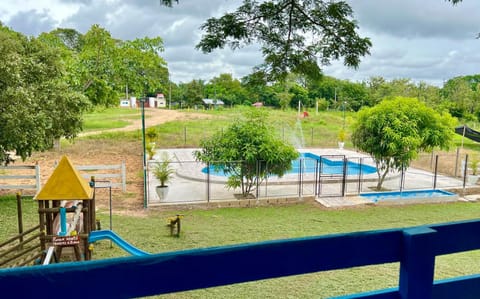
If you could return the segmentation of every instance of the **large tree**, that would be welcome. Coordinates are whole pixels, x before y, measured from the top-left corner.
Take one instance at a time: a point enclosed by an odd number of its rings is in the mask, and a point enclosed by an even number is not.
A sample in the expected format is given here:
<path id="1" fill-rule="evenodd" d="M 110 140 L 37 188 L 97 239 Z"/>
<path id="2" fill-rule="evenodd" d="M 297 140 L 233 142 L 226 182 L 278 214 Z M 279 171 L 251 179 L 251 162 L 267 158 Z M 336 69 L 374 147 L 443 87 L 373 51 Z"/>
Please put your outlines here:
<path id="1" fill-rule="evenodd" d="M 202 140 L 201 145 L 202 149 L 194 153 L 196 159 L 205 163 L 211 163 L 217 167 L 221 167 L 228 176 L 227 186 L 230 188 L 236 188 L 240 187 L 243 195 L 245 197 L 252 193 L 256 186 L 269 176 L 273 175 L 282 176 L 291 168 L 291 161 L 297 158 L 299 154 L 293 146 L 285 142 L 278 136 L 274 134 L 275 130 L 271 128 L 267 125 L 267 116 L 266 112 L 255 108 L 250 108 L 242 117 L 235 121 L 223 132 L 218 132 L 208 139 Z"/>
<path id="2" fill-rule="evenodd" d="M 8 164 L 11 160 L 12 151 L 24 159 L 34 151 L 48 149 L 52 147 L 54 140 L 62 137 L 73 138 L 82 129 L 82 115 L 88 106 L 87 100 L 79 93 L 73 91 L 65 82 L 65 71 L 61 57 L 61 53 L 58 49 L 35 38 L 28 38 L 1 25 L 0 25 L 0 164 Z"/>
<path id="3" fill-rule="evenodd" d="M 83 35 L 72 29 L 57 29 L 47 33 L 42 33 L 39 37 L 42 41 L 60 50 L 62 59 L 67 68 L 66 83 L 86 95 L 93 105 L 110 106 L 116 106 L 120 97 L 124 95 L 127 90 L 129 94 L 139 97 L 158 92 L 166 93 L 168 85 L 168 70 L 165 60 L 158 55 L 163 51 L 163 40 L 159 37 L 150 38 L 146 37 L 123 41 L 113 38 L 108 31 L 97 25 L 92 25 L 89 31 Z"/>
<path id="4" fill-rule="evenodd" d="M 429 151 L 436 147 L 448 149 L 453 139 L 455 120 L 447 113 L 439 113 L 428 107 L 414 98 L 407 98 L 397 97 L 392 99 L 386 99 L 376 106 L 360 110 L 353 128 L 352 139 L 354 146 L 372 156 L 376 164 L 378 177 L 377 189 L 380 190 L 387 174 L 391 171 L 399 171 L 407 168 L 420 151 Z"/>
<path id="5" fill-rule="evenodd" d="M 344 1 L 306 0 L 278 0 L 264 1 L 244 0 L 242 5 L 237 8 L 235 12 L 227 13 L 219 18 L 210 18 L 200 27 L 205 32 L 196 48 L 206 53 L 227 46 L 233 49 L 255 43 L 260 45 L 265 62 L 256 69 L 263 72 L 272 80 L 284 79 L 289 72 L 305 74 L 311 77 L 318 77 L 321 73 L 321 65 L 328 65 L 331 60 L 337 60 L 342 58 L 345 65 L 351 67 L 359 67 L 360 58 L 368 54 L 371 44 L 370 39 L 360 37 L 357 31 L 358 27 L 353 17 L 353 12 L 349 4 Z M 162 0 L 161 3 L 171 6 L 173 0 Z"/>

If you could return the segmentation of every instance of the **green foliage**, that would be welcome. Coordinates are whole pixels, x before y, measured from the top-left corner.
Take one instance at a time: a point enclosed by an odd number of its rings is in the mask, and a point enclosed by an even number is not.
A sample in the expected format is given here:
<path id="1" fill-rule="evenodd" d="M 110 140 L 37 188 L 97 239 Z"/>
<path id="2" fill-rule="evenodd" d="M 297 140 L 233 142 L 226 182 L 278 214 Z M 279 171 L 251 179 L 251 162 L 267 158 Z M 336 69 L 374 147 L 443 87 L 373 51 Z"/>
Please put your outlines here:
<path id="1" fill-rule="evenodd" d="M 469 155 L 470 160 L 469 165 L 472 171 L 472 175 L 477 175 L 478 169 L 480 163 L 480 159 L 478 155 L 475 153 L 473 153 Z"/>
<path id="2" fill-rule="evenodd" d="M 240 81 L 233 78 L 231 74 L 220 74 L 219 76 L 212 79 L 206 84 L 204 92 L 206 98 L 217 99 L 223 100 L 226 106 L 241 104 L 248 100 L 248 96 L 245 89 L 241 85 Z"/>
<path id="3" fill-rule="evenodd" d="M 317 99 L 316 104 L 318 108 L 319 111 L 323 111 L 327 110 L 328 106 L 329 105 L 327 100 L 324 98 L 319 98 L 321 99 Z"/>
<path id="4" fill-rule="evenodd" d="M 340 130 L 338 134 L 338 141 L 340 142 L 344 142 L 346 137 L 346 132 L 343 128 L 341 129 Z"/>
<path id="5" fill-rule="evenodd" d="M 160 181 L 160 186 L 165 187 L 168 183 L 175 171 L 170 165 L 171 161 L 169 157 L 168 158 L 168 153 L 164 152 L 161 158 L 160 162 L 155 165 L 153 171 L 154 176 Z"/>
<path id="6" fill-rule="evenodd" d="M 146 129 L 146 133 L 145 134 L 147 138 L 147 142 L 149 142 L 150 143 L 155 141 L 155 140 L 158 136 L 158 132 L 156 128 L 154 127 L 150 127 Z"/>
<path id="7" fill-rule="evenodd" d="M 452 144 L 455 121 L 448 113 L 440 114 L 413 98 L 404 98 L 398 97 L 393 99 L 383 101 L 374 107 L 360 110 L 353 129 L 352 138 L 354 146 L 371 155 L 376 163 L 379 180 L 377 188 L 380 189 L 384 179 L 389 171 L 405 169 L 420 151 L 429 151 L 436 147 L 447 149 Z"/>
<path id="8" fill-rule="evenodd" d="M 291 167 L 291 161 L 298 157 L 298 153 L 293 146 L 284 142 L 273 134 L 273 129 L 266 124 L 267 115 L 265 111 L 253 108 L 246 110 L 244 117 L 236 120 L 223 132 L 218 132 L 208 139 L 202 140 L 201 145 L 202 149 L 194 153 L 197 160 L 215 165 L 223 168 L 224 172 L 229 175 L 227 186 L 231 188 L 236 188 L 241 187 L 243 196 L 246 197 L 254 190 L 255 186 L 270 175 L 283 176 Z"/>
<path id="9" fill-rule="evenodd" d="M 168 72 L 165 61 L 157 54 L 163 50 L 163 42 L 160 37 L 135 39 L 131 41 L 123 41 L 114 39 L 108 31 L 98 25 L 93 25 L 84 35 L 72 29 L 56 29 L 48 33 L 42 33 L 39 38 L 45 43 L 60 50 L 67 71 L 66 78 L 69 85 L 86 95 L 93 105 L 108 106 L 117 106 L 119 97 L 123 96 L 127 85 L 130 94 L 142 97 L 147 93 L 165 89 L 168 79 Z"/>
<path id="10" fill-rule="evenodd" d="M 344 1 L 337 2 L 331 1 L 297 1 L 285 0 L 256 2 L 251 0 L 244 0 L 242 5 L 233 13 L 227 13 L 219 18 L 210 18 L 200 27 L 206 32 L 196 47 L 206 53 L 211 52 L 215 49 L 228 46 L 234 49 L 253 43 L 261 44 L 264 57 L 264 64 L 258 67 L 259 71 L 264 73 L 271 79 L 284 79 L 289 72 L 305 74 L 313 78 L 319 78 L 321 73 L 320 67 L 317 62 L 326 65 L 332 60 L 336 60 L 342 57 L 345 65 L 352 67 L 358 67 L 361 57 L 368 54 L 371 43 L 368 38 L 362 38 L 356 33 L 357 26 L 352 17 L 353 12 L 350 6 Z"/>
<path id="11" fill-rule="evenodd" d="M 279 100 L 279 103 L 282 110 L 286 110 L 289 107 L 293 97 L 293 94 L 292 94 L 288 92 L 281 92 L 276 95 Z"/>
<path id="12" fill-rule="evenodd" d="M 148 157 L 149 160 L 153 159 L 153 157 L 155 154 L 155 143 L 149 142 L 147 143 L 146 144 L 146 150 Z"/>
<path id="13" fill-rule="evenodd" d="M 9 152 L 14 151 L 24 159 L 34 151 L 41 151 L 51 148 L 55 139 L 62 137 L 73 138 L 80 132 L 82 124 L 82 114 L 88 107 L 88 103 L 83 95 L 72 90 L 65 82 L 65 69 L 61 58 L 62 54 L 58 49 L 43 42 L 39 39 L 29 38 L 0 25 L 0 92 L 0 163 L 7 164 L 11 161 Z"/>

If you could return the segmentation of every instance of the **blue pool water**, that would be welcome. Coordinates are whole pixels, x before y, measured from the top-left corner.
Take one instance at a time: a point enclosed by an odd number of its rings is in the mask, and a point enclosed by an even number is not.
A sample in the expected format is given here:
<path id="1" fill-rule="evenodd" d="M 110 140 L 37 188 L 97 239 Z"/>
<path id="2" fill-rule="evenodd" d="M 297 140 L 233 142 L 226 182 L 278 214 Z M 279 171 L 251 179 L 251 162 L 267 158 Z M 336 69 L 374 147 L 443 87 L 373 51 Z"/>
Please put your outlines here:
<path id="1" fill-rule="evenodd" d="M 314 173 L 317 167 L 317 162 L 320 161 L 319 167 L 320 167 L 319 171 L 323 174 L 343 174 L 343 160 L 337 160 L 333 161 L 319 156 L 312 153 L 306 152 L 308 153 L 301 153 L 299 159 L 292 161 L 292 168 L 288 173 L 294 174 L 298 174 L 300 172 L 300 168 L 303 173 Z M 347 175 L 358 175 L 361 169 L 362 174 L 370 174 L 376 172 L 376 168 L 372 166 L 368 165 L 360 164 L 354 162 L 348 161 L 347 164 Z M 218 176 L 225 176 L 225 174 L 221 168 L 216 170 L 214 166 L 210 166 L 210 174 Z M 207 173 L 207 166 L 202 169 L 202 173 Z"/>
<path id="2" fill-rule="evenodd" d="M 411 190 L 407 191 L 398 192 L 400 191 L 390 192 L 382 192 L 366 193 L 360 194 L 361 197 L 369 199 L 375 202 L 381 201 L 396 200 L 402 200 L 423 199 L 427 199 L 447 197 L 454 197 L 458 196 L 454 193 L 442 190 Z"/>

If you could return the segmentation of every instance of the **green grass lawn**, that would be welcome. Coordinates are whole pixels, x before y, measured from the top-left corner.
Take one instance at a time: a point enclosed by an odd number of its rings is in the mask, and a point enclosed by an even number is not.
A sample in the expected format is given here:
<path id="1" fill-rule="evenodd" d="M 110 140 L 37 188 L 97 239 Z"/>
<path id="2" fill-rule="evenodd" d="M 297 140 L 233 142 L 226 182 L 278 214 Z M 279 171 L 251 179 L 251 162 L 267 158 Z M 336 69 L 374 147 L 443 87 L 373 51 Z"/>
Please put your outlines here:
<path id="1" fill-rule="evenodd" d="M 83 120 L 84 120 L 84 124 L 83 128 L 86 132 L 90 131 L 110 129 L 117 128 L 121 128 L 127 126 L 131 120 L 138 119 L 141 117 L 140 110 L 136 109 L 131 109 L 123 108 L 115 107 L 117 108 L 112 108 L 96 110 L 92 112 L 85 114 Z"/>
<path id="2" fill-rule="evenodd" d="M 126 240 L 141 249 L 153 253 L 271 240 L 379 229 L 398 228 L 471 219 L 476 219 L 480 213 L 480 205 L 473 203 L 434 204 L 401 206 L 370 206 L 361 208 L 338 210 L 326 210 L 308 203 L 289 206 L 243 208 L 229 208 L 206 210 L 162 211 L 148 210 L 145 217 L 114 215 L 112 221 L 114 231 Z M 157 297 L 164 298 L 320 298 L 396 286 L 398 282 L 398 263 L 364 267 L 296 276 L 172 294 Z M 437 257 L 436 279 L 480 272 L 480 251 Z M 16 203 L 14 197 L 0 198 L 0 209 L 2 213 L 0 220 L 0 242 L 15 234 L 17 229 L 16 220 Z M 129 256 L 115 245 L 111 246 L 109 241 L 96 242 L 93 255 L 95 259 Z M 24 213 L 23 217 L 26 227 L 37 225 L 36 203 L 31 199 L 24 199 L 23 205 Z M 181 234 L 179 238 L 169 236 L 166 218 L 177 214 L 183 214 Z M 101 209 L 97 215 L 101 222 L 103 230 L 109 228 L 109 212 Z"/>
<path id="3" fill-rule="evenodd" d="M 277 134 L 287 141 L 295 143 L 302 138 L 304 142 L 303 146 L 311 146 L 336 147 L 338 133 L 343 125 L 343 113 L 339 111 L 329 111 L 311 112 L 308 118 L 299 118 L 296 110 L 291 109 L 286 111 L 269 109 L 268 123 L 274 128 Z M 231 109 L 209 110 L 183 110 L 183 112 L 191 112 L 207 114 L 212 117 L 207 119 L 198 118 L 187 121 L 173 121 L 155 126 L 160 136 L 155 141 L 158 147 L 170 148 L 177 147 L 198 147 L 201 140 L 223 130 L 245 110 L 251 107 L 240 107 Z M 84 131 L 112 129 L 126 126 L 129 120 L 141 117 L 139 110 L 120 108 L 109 108 L 86 114 L 85 119 Z M 130 138 L 141 138 L 141 134 L 136 130 L 135 132 L 109 132 L 93 136 L 87 136 L 82 138 L 96 139 L 111 138 L 115 139 Z M 349 135 L 349 125 L 353 122 L 355 114 L 347 111 L 345 120 L 347 135 Z M 346 145 L 351 146 L 348 137 Z"/>
<path id="4" fill-rule="evenodd" d="M 149 210 L 140 216 L 127 216 L 114 213 L 112 229 L 124 239 L 141 249 L 153 253 L 281 239 L 380 229 L 397 228 L 462 220 L 475 219 L 480 215 L 480 205 L 476 203 L 460 203 L 395 206 L 371 206 L 352 209 L 328 210 L 306 203 L 289 206 L 215 209 L 209 210 L 162 211 Z M 397 286 L 399 267 L 397 263 L 376 266 L 362 267 L 267 280 L 166 295 L 157 298 L 321 298 Z M 235 109 L 199 112 L 211 114 L 214 118 L 171 122 L 157 126 L 159 132 L 158 147 L 197 147 L 200 140 L 227 126 L 240 111 Z M 309 118 L 300 119 L 304 136 L 307 146 L 331 146 L 336 144 L 336 136 L 344 121 L 341 111 L 311 113 Z M 438 279 L 480 272 L 480 250 L 464 253 L 437 257 L 435 277 Z M 86 116 L 86 130 L 96 130 L 124 126 L 123 121 L 140 117 L 137 110 L 115 108 L 95 112 Z M 0 243 L 17 233 L 16 203 L 14 196 L 0 197 Z M 297 122 L 296 111 L 271 111 L 270 122 L 281 136 L 288 129 L 294 128 Z M 95 244 L 94 260 L 129 255 L 108 241 L 100 241 Z M 23 218 L 26 228 L 38 225 L 37 205 L 30 197 L 23 200 Z M 179 238 L 171 237 L 166 226 L 167 218 L 176 214 L 185 214 L 182 223 L 182 232 Z M 81 137 L 86 138 L 126 140 L 141 140 L 141 133 L 135 132 L 104 133 L 98 136 Z M 109 228 L 109 212 L 101 209 L 97 214 L 104 230 Z M 464 139 L 464 147 L 479 150 L 479 145 Z M 355 115 L 347 113 L 346 121 L 347 127 L 353 122 Z M 461 144 L 461 136 L 456 136 L 456 144 Z"/>

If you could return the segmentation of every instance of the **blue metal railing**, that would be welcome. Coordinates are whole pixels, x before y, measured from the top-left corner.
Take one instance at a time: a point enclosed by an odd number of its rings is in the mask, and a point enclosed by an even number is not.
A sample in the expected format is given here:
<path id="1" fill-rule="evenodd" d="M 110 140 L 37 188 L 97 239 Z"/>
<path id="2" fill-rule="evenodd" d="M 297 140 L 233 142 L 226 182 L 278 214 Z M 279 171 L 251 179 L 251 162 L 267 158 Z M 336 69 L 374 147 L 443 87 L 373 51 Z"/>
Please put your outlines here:
<path id="1" fill-rule="evenodd" d="M 465 276 L 434 282 L 435 257 L 440 255 L 480 249 L 480 221 L 465 221 L 459 222 L 399 229 L 370 231 L 264 242 L 163 253 L 149 256 L 120 258 L 83 262 L 69 263 L 0 270 L 0 284 L 3 294 L 14 294 L 19 298 L 36 297 L 39 291 L 45 294 L 68 296 L 70 298 L 85 298 L 85 293 L 78 290 L 82 287 L 86 287 L 94 291 L 95 297 L 104 298 L 127 298 L 183 291 L 300 274 L 395 262 L 400 262 L 400 276 L 398 288 L 345 296 L 340 298 L 409 298 L 434 299 L 453 298 L 459 299 L 480 298 L 480 275 Z"/>

